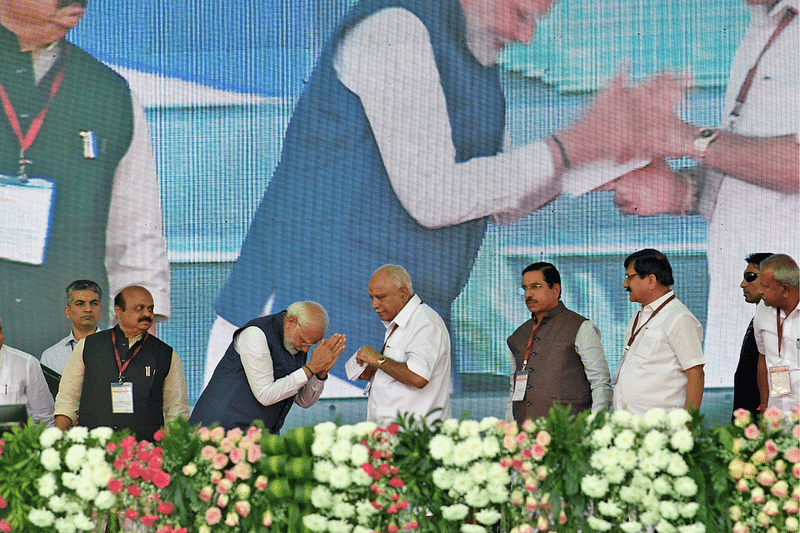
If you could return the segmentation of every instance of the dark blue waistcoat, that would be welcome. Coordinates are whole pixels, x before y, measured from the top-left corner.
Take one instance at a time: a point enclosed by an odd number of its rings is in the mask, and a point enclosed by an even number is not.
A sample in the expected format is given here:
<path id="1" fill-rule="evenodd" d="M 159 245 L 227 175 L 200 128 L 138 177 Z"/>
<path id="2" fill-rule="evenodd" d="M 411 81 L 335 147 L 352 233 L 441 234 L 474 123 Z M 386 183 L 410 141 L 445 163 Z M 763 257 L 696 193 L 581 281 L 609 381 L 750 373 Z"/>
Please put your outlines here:
<path id="1" fill-rule="evenodd" d="M 404 209 L 393 190 L 359 98 L 338 81 L 333 65 L 337 41 L 353 24 L 382 9 L 395 6 L 410 10 L 425 24 L 430 36 L 447 104 L 457 162 L 501 152 L 505 120 L 505 104 L 497 68 L 481 66 L 464 44 L 465 20 L 458 0 L 366 0 L 356 5 L 329 39 L 288 126 L 281 157 L 250 228 L 239 258 L 217 302 L 217 313 L 238 326 L 259 315 L 271 294 L 276 293 L 275 309 L 286 308 L 292 301 L 308 299 L 320 302 L 331 316 L 329 331 L 347 334 L 347 346 L 357 348 L 365 344 L 380 345 L 384 330 L 370 308 L 366 284 L 376 268 L 388 262 L 402 265 L 410 272 L 416 291 L 449 323 L 450 307 L 466 282 L 486 230 L 486 218 L 439 229 L 428 229 L 418 224 Z M 343 376 L 343 357 L 333 371 Z"/>
<path id="2" fill-rule="evenodd" d="M 269 406 L 264 406 L 257 400 L 250 387 L 239 355 L 232 341 L 194 408 L 189 423 L 210 426 L 215 422 L 228 429 L 239 427 L 245 430 L 256 420 L 262 420 L 266 429 L 272 433 L 278 433 L 281 428 L 294 400 L 294 395 Z M 264 332 L 271 355 L 275 380 L 285 377 L 303 366 L 306 361 L 307 353 L 300 351 L 294 355 L 290 354 L 283 345 L 283 320 L 284 312 L 252 320 L 243 327 L 256 326 Z M 238 335 L 242 327 L 234 336 Z"/>

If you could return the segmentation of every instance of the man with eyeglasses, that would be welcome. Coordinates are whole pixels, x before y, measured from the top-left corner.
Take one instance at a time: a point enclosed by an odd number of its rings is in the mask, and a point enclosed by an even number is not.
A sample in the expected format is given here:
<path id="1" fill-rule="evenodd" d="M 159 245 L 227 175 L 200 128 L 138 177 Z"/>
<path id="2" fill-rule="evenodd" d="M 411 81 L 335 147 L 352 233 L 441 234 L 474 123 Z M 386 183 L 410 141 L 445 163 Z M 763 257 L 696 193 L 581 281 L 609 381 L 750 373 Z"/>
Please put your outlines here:
<path id="1" fill-rule="evenodd" d="M 624 263 L 626 269 L 623 286 L 630 294 L 630 301 L 642 305 L 631 319 L 625 331 L 625 348 L 612 381 L 614 388 L 613 408 L 643 415 L 653 408 L 672 409 L 700 409 L 704 387 L 704 359 L 702 351 L 703 333 L 701 324 L 686 306 L 678 300 L 670 287 L 674 284 L 672 268 L 666 256 L 657 250 L 643 249 L 628 256 Z"/>
<path id="2" fill-rule="evenodd" d="M 754 334 L 752 318 L 742 342 L 739 360 L 734 376 L 733 412 L 740 408 L 748 410 L 755 416 L 758 412 L 758 408 L 760 401 L 760 394 L 758 386 L 757 373 L 759 353 Z M 759 281 L 760 262 L 773 254 L 767 253 L 754 253 L 746 256 L 747 266 L 743 275 L 743 280 L 740 285 L 746 303 L 757 304 L 761 301 L 761 289 Z"/>
<path id="3" fill-rule="evenodd" d="M 193 424 L 208 426 L 216 422 L 227 429 L 238 427 L 245 430 L 256 420 L 263 421 L 265 429 L 274 434 L 279 432 L 293 403 L 307 408 L 314 404 L 322 393 L 329 371 L 345 348 L 345 335 L 337 334 L 323 340 L 329 321 L 325 308 L 314 302 L 294 302 L 284 311 L 264 317 L 255 318 L 234 333 L 233 339 L 196 404 L 189 421 Z M 310 347 L 319 344 L 308 359 Z"/>
<path id="4" fill-rule="evenodd" d="M 566 308 L 561 299 L 561 277 L 555 266 L 546 262 L 537 262 L 523 269 L 521 292 L 532 318 L 522 324 L 507 340 L 513 359 L 514 371 L 511 377 L 510 401 L 513 418 L 521 424 L 524 420 L 547 416 L 554 403 L 566 406 L 574 413 L 589 409 L 596 411 L 610 408 L 612 400 L 609 369 L 601 342 L 600 331 L 593 322 Z"/>

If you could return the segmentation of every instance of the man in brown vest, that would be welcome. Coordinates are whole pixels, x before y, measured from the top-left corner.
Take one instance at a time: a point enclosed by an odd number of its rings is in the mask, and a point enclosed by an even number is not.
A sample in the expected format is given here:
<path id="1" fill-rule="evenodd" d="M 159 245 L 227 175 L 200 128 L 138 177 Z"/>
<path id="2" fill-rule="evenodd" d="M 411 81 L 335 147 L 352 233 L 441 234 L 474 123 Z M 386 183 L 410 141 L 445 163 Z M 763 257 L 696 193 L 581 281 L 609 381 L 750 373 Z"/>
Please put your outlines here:
<path id="1" fill-rule="evenodd" d="M 521 424 L 525 419 L 547 416 L 552 406 L 558 404 L 569 407 L 573 414 L 590 408 L 594 411 L 611 408 L 612 396 L 610 373 L 601 342 L 599 329 L 593 322 L 567 309 L 561 301 L 561 277 L 555 266 L 546 262 L 538 262 L 530 265 L 523 270 L 522 294 L 533 317 L 521 325 L 506 341 L 513 355 L 514 372 L 511 377 L 510 395 L 514 419 Z"/>

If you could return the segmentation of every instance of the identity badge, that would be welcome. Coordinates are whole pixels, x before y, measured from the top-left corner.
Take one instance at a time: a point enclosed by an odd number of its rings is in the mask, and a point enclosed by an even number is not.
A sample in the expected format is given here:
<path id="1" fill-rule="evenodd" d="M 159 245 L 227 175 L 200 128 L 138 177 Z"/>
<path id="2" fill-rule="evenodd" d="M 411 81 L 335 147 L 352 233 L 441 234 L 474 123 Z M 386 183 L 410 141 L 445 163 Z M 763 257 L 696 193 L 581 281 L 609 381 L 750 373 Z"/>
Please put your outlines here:
<path id="1" fill-rule="evenodd" d="M 17 176 L 0 175 L 0 258 L 8 260 L 37 265 L 44 264 L 55 194 L 55 185 L 53 181 L 41 178 L 30 178 L 24 182 Z"/>
<path id="2" fill-rule="evenodd" d="M 525 397 L 527 386 L 528 377 L 530 372 L 527 370 L 520 370 L 515 373 L 515 382 L 513 394 L 512 401 L 522 401 Z"/>
<path id="3" fill-rule="evenodd" d="M 133 383 L 129 382 L 124 382 L 122 383 L 111 383 L 112 412 L 115 414 L 129 414 L 134 412 L 133 407 Z"/>
<path id="4" fill-rule="evenodd" d="M 769 367 L 771 388 L 771 396 L 783 396 L 791 394 L 791 388 L 789 374 L 789 368 L 788 365 Z"/>

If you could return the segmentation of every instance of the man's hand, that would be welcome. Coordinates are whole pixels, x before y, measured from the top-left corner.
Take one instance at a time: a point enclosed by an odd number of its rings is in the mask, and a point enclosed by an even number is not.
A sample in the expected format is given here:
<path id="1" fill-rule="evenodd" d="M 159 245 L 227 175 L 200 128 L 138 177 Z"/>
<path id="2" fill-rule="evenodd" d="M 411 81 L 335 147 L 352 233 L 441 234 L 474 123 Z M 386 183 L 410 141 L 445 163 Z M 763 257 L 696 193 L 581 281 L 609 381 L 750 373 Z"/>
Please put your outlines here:
<path id="1" fill-rule="evenodd" d="M 357 351 L 356 361 L 360 364 L 367 364 L 371 366 L 378 366 L 378 358 L 382 355 L 370 346 L 366 345 L 361 348 Z"/>
<path id="2" fill-rule="evenodd" d="M 346 336 L 342 334 L 333 334 L 330 338 L 322 340 L 319 344 L 313 351 L 310 359 L 307 364 L 309 370 L 319 378 L 323 379 L 327 376 L 328 372 L 336 362 L 343 351 L 345 347 Z"/>
<path id="3" fill-rule="evenodd" d="M 676 214 L 695 206 L 687 204 L 693 203 L 688 182 L 675 174 L 664 159 L 655 159 L 648 165 L 630 172 L 596 190 L 615 190 L 614 202 L 622 213 L 644 216 L 651 216 L 659 214 Z"/>

